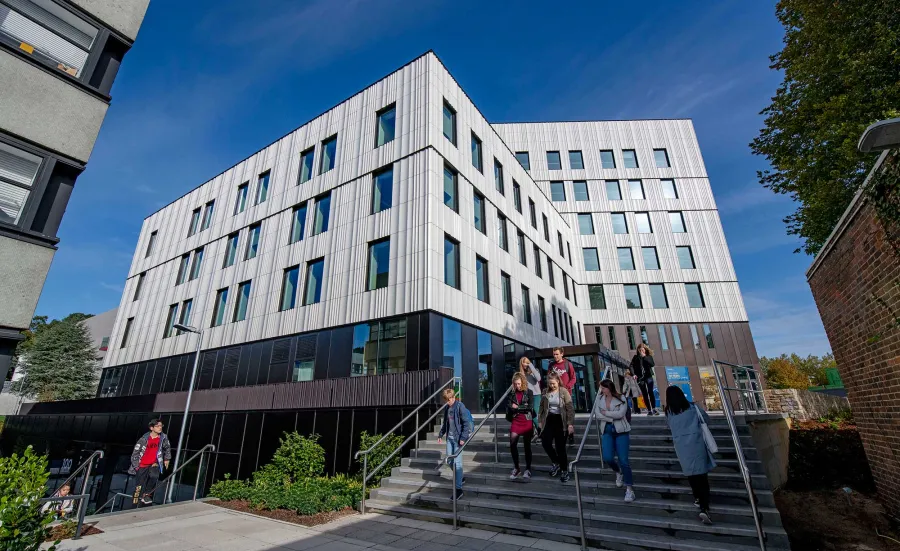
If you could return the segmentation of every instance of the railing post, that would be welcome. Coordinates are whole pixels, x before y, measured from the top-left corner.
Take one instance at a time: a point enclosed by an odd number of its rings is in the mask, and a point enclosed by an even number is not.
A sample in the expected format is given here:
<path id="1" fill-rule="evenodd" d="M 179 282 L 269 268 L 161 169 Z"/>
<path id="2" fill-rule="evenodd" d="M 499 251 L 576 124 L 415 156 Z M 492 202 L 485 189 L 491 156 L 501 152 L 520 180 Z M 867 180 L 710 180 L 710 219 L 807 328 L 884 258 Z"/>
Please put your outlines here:
<path id="1" fill-rule="evenodd" d="M 600 452 L 601 469 L 605 468 L 603 457 L 602 436 L 600 427 L 601 423 L 598 421 L 596 424 L 597 435 L 598 441 L 598 448 Z M 602 470 L 600 475 L 602 479 Z"/>
<path id="2" fill-rule="evenodd" d="M 457 497 L 457 493 L 455 483 L 455 465 L 451 465 L 452 473 L 452 479 L 453 481 L 451 485 L 452 490 L 453 514 L 453 529 L 456 530 L 458 529 Z"/>
<path id="3" fill-rule="evenodd" d="M 361 513 L 364 514 L 366 513 L 366 491 L 367 469 L 367 458 L 368 454 L 364 454 L 363 465 L 362 491 L 361 506 Z"/>
<path id="4" fill-rule="evenodd" d="M 202 452 L 200 457 L 197 476 L 195 482 L 195 484 L 192 501 L 196 501 L 198 490 L 199 483 L 203 468 L 203 465 L 205 457 L 205 452 Z"/>
<path id="5" fill-rule="evenodd" d="M 80 537 L 83 520 L 86 508 L 86 501 L 90 498 L 82 498 L 79 503 L 79 513 L 78 511 L 79 519 L 73 539 L 79 539 Z M 87 489 L 89 482 L 93 463 L 93 459 L 91 459 L 86 468 L 81 493 L 83 495 L 88 493 Z"/>
<path id="6" fill-rule="evenodd" d="M 579 514 L 579 523 L 581 542 L 581 547 L 582 551 L 587 551 L 586 537 L 584 525 L 583 512 L 583 508 L 581 499 L 580 482 L 577 465 L 578 464 L 572 466 L 572 470 L 574 471 L 574 475 L 576 488 L 576 496 Z"/>
<path id="7" fill-rule="evenodd" d="M 417 409 L 416 413 L 415 424 L 415 428 L 414 430 L 416 434 L 415 441 L 414 439 L 415 445 L 415 455 L 418 460 L 418 453 L 419 445 L 418 441 L 419 421 L 419 414 Z"/>
<path id="8" fill-rule="evenodd" d="M 495 463 L 499 463 L 499 437 L 497 423 L 496 409 L 494 410 L 493 419 L 494 442 L 495 446 Z"/>

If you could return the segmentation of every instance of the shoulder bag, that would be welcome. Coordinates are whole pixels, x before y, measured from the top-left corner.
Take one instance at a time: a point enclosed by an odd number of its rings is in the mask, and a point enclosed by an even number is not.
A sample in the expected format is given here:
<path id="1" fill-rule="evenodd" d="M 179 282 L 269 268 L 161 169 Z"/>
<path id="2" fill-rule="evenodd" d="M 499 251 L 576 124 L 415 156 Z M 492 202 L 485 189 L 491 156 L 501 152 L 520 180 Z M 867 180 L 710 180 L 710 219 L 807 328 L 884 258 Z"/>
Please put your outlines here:
<path id="1" fill-rule="evenodd" d="M 705 444 L 708 450 L 712 454 L 718 453 L 718 446 L 709 428 L 697 406 L 694 406 L 696 412 Z"/>

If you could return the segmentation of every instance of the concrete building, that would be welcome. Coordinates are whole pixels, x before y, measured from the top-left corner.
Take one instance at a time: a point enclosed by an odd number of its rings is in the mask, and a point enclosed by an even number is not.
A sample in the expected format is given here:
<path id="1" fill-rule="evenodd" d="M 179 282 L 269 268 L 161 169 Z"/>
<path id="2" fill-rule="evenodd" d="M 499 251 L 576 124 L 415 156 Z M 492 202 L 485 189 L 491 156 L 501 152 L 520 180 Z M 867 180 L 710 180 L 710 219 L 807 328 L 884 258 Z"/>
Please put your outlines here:
<path id="1" fill-rule="evenodd" d="M 97 358 L 101 365 L 108 350 L 113 327 L 117 316 L 117 308 L 93 316 L 81 322 L 89 331 L 91 335 L 93 344 L 96 351 Z"/>
<path id="2" fill-rule="evenodd" d="M 22 339 L 20 332 L 29 326 L 58 243 L 57 231 L 77 178 L 85 168 L 111 99 L 109 94 L 120 64 L 136 37 L 149 0 L 10 0 L 0 3 L 0 283 L 0 373 L 0 381 L 5 380 L 16 344 Z"/>

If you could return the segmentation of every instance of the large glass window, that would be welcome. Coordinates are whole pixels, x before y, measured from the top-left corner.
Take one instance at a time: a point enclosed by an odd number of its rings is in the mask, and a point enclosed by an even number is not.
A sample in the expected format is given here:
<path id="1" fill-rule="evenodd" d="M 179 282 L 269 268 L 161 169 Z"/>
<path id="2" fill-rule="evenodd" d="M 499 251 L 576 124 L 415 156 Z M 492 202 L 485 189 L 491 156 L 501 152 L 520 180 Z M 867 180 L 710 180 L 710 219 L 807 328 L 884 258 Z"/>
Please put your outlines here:
<path id="1" fill-rule="evenodd" d="M 525 237 L 523 232 L 517 230 L 517 245 L 519 260 L 520 263 L 527 266 L 526 248 Z"/>
<path id="2" fill-rule="evenodd" d="M 694 349 L 699 350 L 701 347 L 701 342 L 695 325 L 689 325 L 690 328 Z"/>
<path id="3" fill-rule="evenodd" d="M 482 142 L 478 136 L 473 133 L 471 135 L 471 157 L 473 166 L 480 172 L 483 172 L 483 153 Z"/>
<path id="4" fill-rule="evenodd" d="M 259 204 L 266 201 L 268 195 L 268 191 L 270 176 L 270 172 L 266 171 L 264 174 L 259 175 L 255 199 L 255 204 Z"/>
<path id="5" fill-rule="evenodd" d="M 681 343 L 679 331 L 676 325 L 671 326 L 672 331 L 673 343 L 676 349 L 682 349 L 682 345 Z"/>
<path id="6" fill-rule="evenodd" d="M 478 330 L 477 335 L 478 370 L 479 394 L 478 398 L 480 411 L 487 412 L 491 410 L 495 400 L 493 388 L 494 377 L 493 368 L 492 337 L 490 333 Z"/>
<path id="7" fill-rule="evenodd" d="M 307 263 L 306 274 L 306 280 L 303 306 L 319 303 L 321 299 L 323 281 L 324 257 Z"/>
<path id="8" fill-rule="evenodd" d="M 645 197 L 642 180 L 628 180 L 628 184 L 630 196 L 631 199 L 636 200 L 644 200 Z"/>
<path id="9" fill-rule="evenodd" d="M 474 225 L 477 230 L 485 234 L 486 232 L 485 198 L 477 192 L 473 192 L 474 219 Z"/>
<path id="10" fill-rule="evenodd" d="M 167 338 L 173 335 L 174 329 L 174 325 L 176 322 L 178 307 L 177 303 L 169 306 L 166 320 L 164 328 L 163 338 Z"/>
<path id="11" fill-rule="evenodd" d="M 456 111 L 444 99 L 443 106 L 443 135 L 455 146 L 456 144 Z"/>
<path id="12" fill-rule="evenodd" d="M 192 311 L 193 299 L 188 299 L 182 302 L 180 315 L 179 320 L 179 324 L 185 326 L 190 326 L 191 322 L 191 315 Z M 178 330 L 178 334 L 182 334 L 183 331 Z"/>
<path id="13" fill-rule="evenodd" d="M 369 244 L 368 264 L 367 273 L 367 290 L 375 290 L 387 287 L 389 278 L 390 238 L 385 238 Z"/>
<path id="14" fill-rule="evenodd" d="M 638 285 L 626 284 L 624 287 L 624 292 L 627 309 L 641 309 L 642 305 Z"/>
<path id="15" fill-rule="evenodd" d="M 676 185 L 674 179 L 661 179 L 661 184 L 663 191 L 664 198 L 669 199 L 678 199 L 678 193 Z"/>
<path id="16" fill-rule="evenodd" d="M 588 201 L 590 200 L 588 188 L 586 181 L 573 181 L 574 199 L 576 201 Z"/>
<path id="17" fill-rule="evenodd" d="M 606 180 L 605 183 L 607 195 L 608 200 L 613 200 L 617 201 L 622 199 L 620 186 L 618 180 Z"/>
<path id="18" fill-rule="evenodd" d="M 133 297 L 132 301 L 136 301 L 140 298 L 140 294 L 143 283 L 146 276 L 146 272 L 140 274 L 137 280 Z"/>
<path id="19" fill-rule="evenodd" d="M 447 165 L 444 165 L 444 185 L 443 192 L 444 204 L 458 213 L 458 173 Z"/>
<path id="20" fill-rule="evenodd" d="M 690 308 L 705 308 L 705 303 L 700 284 L 698 283 L 686 283 L 685 288 Z"/>
<path id="21" fill-rule="evenodd" d="M 627 222 L 624 213 L 611 213 L 611 217 L 613 229 L 614 234 L 628 234 L 628 229 Z"/>
<path id="22" fill-rule="evenodd" d="M 647 234 L 652 233 L 652 227 L 649 214 L 648 212 L 635 212 L 635 220 L 638 232 L 639 233 Z"/>
<path id="23" fill-rule="evenodd" d="M 623 151 L 624 168 L 639 168 L 635 150 L 627 149 Z"/>
<path id="24" fill-rule="evenodd" d="M 204 211 L 200 230 L 202 231 L 208 229 L 211 224 L 214 212 L 214 201 L 209 201 L 211 202 L 206 203 Z"/>
<path id="25" fill-rule="evenodd" d="M 657 168 L 669 168 L 670 166 L 669 160 L 666 149 L 663 148 L 659 149 L 654 149 L 654 157 Z"/>
<path id="26" fill-rule="evenodd" d="M 650 284 L 649 286 L 651 298 L 651 302 L 654 309 L 666 309 L 669 307 L 664 284 Z"/>
<path id="27" fill-rule="evenodd" d="M 395 136 L 396 106 L 393 104 L 379 111 L 376 115 L 376 142 L 375 147 L 379 147 L 393 140 Z"/>
<path id="28" fill-rule="evenodd" d="M 483 302 L 489 303 L 489 281 L 488 262 L 480 256 L 476 256 L 475 268 L 477 299 Z"/>
<path id="29" fill-rule="evenodd" d="M 200 274 L 204 251 L 202 247 L 194 251 L 189 280 L 193 280 L 198 278 Z"/>
<path id="30" fill-rule="evenodd" d="M 598 253 L 596 248 L 583 248 L 583 257 L 586 271 L 600 271 L 600 267 L 599 262 Z"/>
<path id="31" fill-rule="evenodd" d="M 153 252 L 155 243 L 158 233 L 158 231 L 154 231 L 150 234 L 145 254 L 145 258 L 149 257 L 152 252 Z"/>
<path id="32" fill-rule="evenodd" d="M 659 270 L 660 268 L 656 247 L 642 247 L 642 253 L 645 270 Z"/>
<path id="33" fill-rule="evenodd" d="M 713 336 L 710 325 L 708 324 L 703 324 L 703 330 L 707 344 L 707 349 L 714 349 L 715 347 Z"/>
<path id="34" fill-rule="evenodd" d="M 238 284 L 237 295 L 233 318 L 234 323 L 245 320 L 247 313 L 251 288 L 251 281 L 246 281 Z"/>
<path id="35" fill-rule="evenodd" d="M 505 195 L 505 187 L 504 180 L 503 167 L 501 163 L 494 158 L 494 169 L 495 189 L 500 193 Z M 519 211 L 521 208 L 519 205 Z"/>
<path id="36" fill-rule="evenodd" d="M 261 229 L 261 224 L 254 224 L 248 228 L 248 240 L 245 255 L 245 260 L 254 258 L 258 253 Z"/>
<path id="37" fill-rule="evenodd" d="M 301 153 L 298 183 L 301 184 L 311 179 L 313 173 L 314 151 L 314 146 Z"/>
<path id="38" fill-rule="evenodd" d="M 569 151 L 569 155 L 570 169 L 575 170 L 579 170 L 584 169 L 583 159 L 581 151 Z"/>
<path id="39" fill-rule="evenodd" d="M 314 359 L 299 359 L 294 361 L 291 376 L 291 382 L 312 381 L 314 378 L 314 367 L 315 363 Z"/>
<path id="40" fill-rule="evenodd" d="M 120 344 L 120 348 L 127 346 L 128 339 L 132 325 L 133 325 L 134 317 L 132 317 L 127 319 Z"/>
<path id="41" fill-rule="evenodd" d="M 189 227 L 189 230 L 187 236 L 189 237 L 195 234 L 199 227 L 201 216 L 201 208 L 199 207 L 192 211 Z"/>
<path id="42" fill-rule="evenodd" d="M 459 273 L 460 269 L 459 250 L 459 243 L 445 234 L 444 247 L 444 276 L 446 284 L 456 289 L 460 289 L 460 280 Z"/>
<path id="43" fill-rule="evenodd" d="M 668 342 L 664 325 L 658 325 L 658 331 L 662 350 L 669 350 Z"/>
<path id="44" fill-rule="evenodd" d="M 690 246 L 678 246 L 676 249 L 680 268 L 685 269 L 695 269 L 695 265 L 694 260 Z"/>
<path id="45" fill-rule="evenodd" d="M 517 211 L 521 213 L 522 212 L 521 189 L 519 184 L 513 179 L 513 187 L 514 205 Z"/>
<path id="46" fill-rule="evenodd" d="M 335 135 L 323 141 L 321 149 L 322 153 L 320 161 L 320 169 L 319 173 L 322 174 L 329 171 L 334 168 L 335 164 L 336 156 L 337 136 Z"/>
<path id="47" fill-rule="evenodd" d="M 591 309 L 606 309 L 606 301 L 603 285 L 588 285 L 589 299 Z"/>
<path id="48" fill-rule="evenodd" d="M 521 286 L 521 294 L 522 298 L 523 320 L 525 323 L 532 324 L 532 315 L 530 301 L 530 290 L 525 286 Z"/>
<path id="49" fill-rule="evenodd" d="M 295 243 L 302 240 L 305 233 L 305 225 L 307 213 L 307 203 L 303 203 L 294 207 L 292 211 L 290 237 L 289 244 Z"/>
<path id="50" fill-rule="evenodd" d="M 213 317 L 211 325 L 213 327 L 219 326 L 224 322 L 224 318 L 227 306 L 228 288 L 224 288 L 217 291 L 214 303 L 214 308 Z"/>
<path id="51" fill-rule="evenodd" d="M 328 230 L 330 215 L 330 202 L 331 196 L 330 192 L 319 196 L 315 198 L 314 215 L 314 224 L 312 232 L 314 236 L 324 232 Z"/>
<path id="52" fill-rule="evenodd" d="M 559 181 L 550 182 L 551 193 L 551 197 L 552 201 L 557 202 L 563 202 L 566 200 L 564 182 Z"/>
<path id="53" fill-rule="evenodd" d="M 288 310 L 294 308 L 296 304 L 296 299 L 299 275 L 299 265 L 288 268 L 284 270 L 280 304 L 280 310 Z"/>
<path id="54" fill-rule="evenodd" d="M 547 162 L 549 170 L 562 170 L 561 160 L 559 151 L 548 151 L 546 155 L 547 155 Z"/>
<path id="55" fill-rule="evenodd" d="M 682 212 L 669 212 L 670 223 L 673 233 L 685 233 L 686 229 L 684 220 Z"/>
<path id="56" fill-rule="evenodd" d="M 533 245 L 533 253 L 534 259 L 535 273 L 538 278 L 543 278 L 542 271 L 542 266 L 540 249 L 537 245 Z"/>
<path id="57" fill-rule="evenodd" d="M 188 273 L 188 269 L 190 264 L 190 253 L 182 255 L 180 260 L 179 267 L 176 279 L 176 286 L 181 284 L 185 282 Z"/>
<path id="58" fill-rule="evenodd" d="M 613 151 L 611 150 L 600 150 L 601 167 L 605 169 L 612 169 L 616 168 L 616 166 Z"/>
<path id="59" fill-rule="evenodd" d="M 351 376 L 375 375 L 406 372 L 406 338 L 407 326 L 405 317 L 397 319 L 377 321 L 361 324 L 354 326 L 351 362 Z"/>
<path id="60" fill-rule="evenodd" d="M 508 242 L 507 221 L 506 217 L 498 213 L 498 244 L 504 251 L 508 251 Z"/>
<path id="61" fill-rule="evenodd" d="M 373 197 L 371 211 L 374 214 L 390 208 L 392 205 L 393 167 L 390 166 L 373 174 Z"/>
<path id="62" fill-rule="evenodd" d="M 501 272 L 501 290 L 503 311 L 508 314 L 512 315 L 513 311 L 512 310 L 511 281 L 510 277 L 508 274 Z"/>
<path id="63" fill-rule="evenodd" d="M 236 215 L 244 211 L 246 207 L 246 205 L 249 187 L 249 183 L 244 183 L 239 186 L 237 191 L 237 195 L 235 204 L 234 213 Z"/>
<path id="64" fill-rule="evenodd" d="M 455 377 L 460 377 L 462 374 L 462 350 L 461 325 L 459 322 L 446 318 L 442 318 L 443 342 L 442 367 L 452 368 Z"/>
<path id="65" fill-rule="evenodd" d="M 235 263 L 239 242 L 239 233 L 236 232 L 227 236 L 225 257 L 223 263 L 223 269 L 231 266 Z"/>
<path id="66" fill-rule="evenodd" d="M 629 271 L 635 269 L 632 250 L 630 247 L 618 247 L 617 250 L 618 259 L 620 267 L 620 270 L 625 270 Z"/>
<path id="67" fill-rule="evenodd" d="M 525 170 L 530 170 L 530 160 L 528 152 L 516 152 L 515 154 L 516 158 L 521 165 Z"/>

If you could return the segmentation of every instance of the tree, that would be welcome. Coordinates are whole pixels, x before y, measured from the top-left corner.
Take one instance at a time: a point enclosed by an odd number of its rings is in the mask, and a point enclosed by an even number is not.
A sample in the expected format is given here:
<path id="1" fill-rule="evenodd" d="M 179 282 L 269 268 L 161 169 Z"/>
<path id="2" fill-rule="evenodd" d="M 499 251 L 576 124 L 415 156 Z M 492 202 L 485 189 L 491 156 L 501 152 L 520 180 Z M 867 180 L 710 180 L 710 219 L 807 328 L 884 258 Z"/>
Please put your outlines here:
<path id="1" fill-rule="evenodd" d="M 784 355 L 781 357 L 772 359 L 764 358 L 760 360 L 767 383 L 770 388 L 781 389 L 807 389 L 810 385 L 809 378 L 802 372 Z"/>
<path id="2" fill-rule="evenodd" d="M 900 13 L 896 0 L 823 1 L 819 0 L 780 0 L 775 13 L 785 29 L 784 46 L 781 52 L 770 57 L 772 69 L 783 71 L 784 79 L 770 105 L 760 113 L 766 116 L 764 127 L 750 145 L 752 152 L 766 158 L 773 169 L 757 173 L 761 184 L 776 193 L 789 195 L 800 204 L 796 211 L 785 218 L 788 234 L 800 236 L 804 241 L 802 251 L 814 255 L 822 246 L 876 160 L 877 156 L 858 153 L 856 147 L 860 136 L 868 125 L 879 120 L 898 116 L 900 105 Z"/>
<path id="3" fill-rule="evenodd" d="M 24 377 L 14 383 L 13 390 L 19 394 L 35 397 L 40 401 L 47 401 L 89 398 L 94 396 L 98 379 L 96 354 L 89 331 L 81 322 L 85 318 L 83 314 L 73 314 L 61 320 L 56 320 L 36 331 L 19 364 L 19 369 L 24 372 Z"/>

